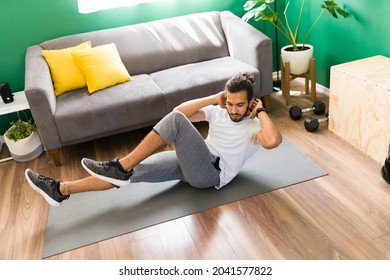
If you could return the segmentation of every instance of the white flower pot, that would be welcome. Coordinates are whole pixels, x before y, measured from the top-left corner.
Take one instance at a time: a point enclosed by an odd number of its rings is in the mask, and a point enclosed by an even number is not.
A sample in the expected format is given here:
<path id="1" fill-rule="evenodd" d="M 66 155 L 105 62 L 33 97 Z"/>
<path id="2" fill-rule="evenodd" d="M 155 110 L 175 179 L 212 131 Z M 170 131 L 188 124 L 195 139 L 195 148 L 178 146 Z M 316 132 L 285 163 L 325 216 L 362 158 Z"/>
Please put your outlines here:
<path id="1" fill-rule="evenodd" d="M 12 158 L 16 161 L 20 162 L 24 162 L 29 161 L 36 158 L 41 155 L 44 151 L 44 147 L 40 138 L 39 133 L 35 132 L 28 137 L 15 142 L 14 140 L 8 139 L 4 134 L 4 140 L 11 154 Z"/>
<path id="2" fill-rule="evenodd" d="M 303 74 L 307 72 L 309 68 L 310 60 L 313 56 L 313 46 L 311 45 L 305 44 L 305 50 L 297 51 L 292 51 L 292 45 L 288 45 L 284 47 L 281 49 L 281 53 L 283 65 L 284 65 L 286 61 L 290 61 L 290 73 L 295 75 L 299 75 Z M 296 46 L 301 47 L 302 45 L 303 44 L 299 44 Z"/>

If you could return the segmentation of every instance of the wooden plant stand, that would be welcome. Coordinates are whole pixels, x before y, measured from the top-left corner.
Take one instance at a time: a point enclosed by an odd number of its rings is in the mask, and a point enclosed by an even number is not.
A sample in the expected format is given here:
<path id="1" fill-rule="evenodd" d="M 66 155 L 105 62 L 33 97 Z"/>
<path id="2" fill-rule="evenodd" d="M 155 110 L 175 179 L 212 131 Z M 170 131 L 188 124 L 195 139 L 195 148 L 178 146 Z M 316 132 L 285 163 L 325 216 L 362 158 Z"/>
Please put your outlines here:
<path id="1" fill-rule="evenodd" d="M 315 58 L 311 58 L 310 61 L 309 68 L 308 72 L 299 75 L 295 75 L 290 73 L 290 62 L 286 61 L 285 63 L 281 63 L 282 94 L 285 98 L 286 102 L 286 105 L 291 105 L 290 92 L 290 82 L 295 79 L 299 77 L 305 78 L 305 93 L 309 95 L 309 79 L 311 83 L 311 101 L 314 103 L 316 99 L 316 63 Z"/>

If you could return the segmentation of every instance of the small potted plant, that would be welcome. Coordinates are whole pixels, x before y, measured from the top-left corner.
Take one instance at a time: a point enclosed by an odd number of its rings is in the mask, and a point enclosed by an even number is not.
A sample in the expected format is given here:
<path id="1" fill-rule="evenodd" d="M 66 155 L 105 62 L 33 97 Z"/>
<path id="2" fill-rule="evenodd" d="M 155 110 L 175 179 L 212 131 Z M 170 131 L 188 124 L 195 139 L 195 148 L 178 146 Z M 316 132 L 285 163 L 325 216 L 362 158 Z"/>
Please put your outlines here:
<path id="1" fill-rule="evenodd" d="M 287 13 L 291 1 L 288 1 L 284 10 L 282 18 L 271 5 L 276 0 L 248 0 L 244 5 L 244 10 L 247 11 L 243 16 L 243 20 L 248 21 L 253 18 L 255 21 L 264 20 L 270 22 L 287 40 L 291 44 L 282 48 L 282 61 L 290 61 L 292 74 L 300 75 L 308 70 L 309 65 L 309 61 L 313 53 L 313 46 L 307 44 L 307 41 L 317 23 L 326 10 L 333 18 L 338 18 L 338 14 L 347 19 L 350 15 L 339 6 L 334 0 L 326 0 L 320 5 L 321 11 L 307 32 L 303 40 L 299 37 L 301 29 L 301 22 L 303 15 L 303 9 L 305 4 L 305 0 L 301 0 L 301 6 L 299 12 L 298 20 L 295 28 L 293 29 L 290 24 Z M 302 62 L 302 67 L 297 64 L 298 62 Z M 298 59 L 294 57 L 298 55 Z"/>
<path id="2" fill-rule="evenodd" d="M 44 148 L 35 124 L 31 119 L 28 121 L 24 121 L 19 119 L 11 123 L 11 127 L 5 132 L 4 138 L 6 145 L 7 145 L 12 157 L 15 161 L 22 162 L 28 161 L 38 157 L 44 152 Z"/>

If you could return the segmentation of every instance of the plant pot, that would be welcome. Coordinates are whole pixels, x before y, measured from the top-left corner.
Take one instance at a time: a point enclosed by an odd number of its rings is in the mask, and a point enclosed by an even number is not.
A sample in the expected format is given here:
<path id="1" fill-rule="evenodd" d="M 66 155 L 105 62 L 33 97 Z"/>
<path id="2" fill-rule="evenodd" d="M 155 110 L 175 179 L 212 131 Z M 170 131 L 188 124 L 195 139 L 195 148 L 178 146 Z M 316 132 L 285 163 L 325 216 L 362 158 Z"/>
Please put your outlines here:
<path id="1" fill-rule="evenodd" d="M 19 162 L 24 162 L 29 161 L 38 157 L 44 152 L 44 147 L 40 138 L 39 133 L 33 132 L 29 137 L 16 141 L 9 139 L 4 135 L 4 139 L 13 159 Z"/>
<path id="2" fill-rule="evenodd" d="M 293 50 L 292 45 L 288 45 L 284 47 L 281 49 L 281 53 L 283 65 L 284 65 L 286 61 L 290 61 L 290 73 L 294 75 L 299 75 L 303 74 L 307 72 L 309 68 L 310 60 L 313 56 L 313 46 L 311 45 L 305 44 L 305 46 L 304 50 L 294 51 Z M 302 44 L 297 44 L 298 48 L 302 47 Z"/>

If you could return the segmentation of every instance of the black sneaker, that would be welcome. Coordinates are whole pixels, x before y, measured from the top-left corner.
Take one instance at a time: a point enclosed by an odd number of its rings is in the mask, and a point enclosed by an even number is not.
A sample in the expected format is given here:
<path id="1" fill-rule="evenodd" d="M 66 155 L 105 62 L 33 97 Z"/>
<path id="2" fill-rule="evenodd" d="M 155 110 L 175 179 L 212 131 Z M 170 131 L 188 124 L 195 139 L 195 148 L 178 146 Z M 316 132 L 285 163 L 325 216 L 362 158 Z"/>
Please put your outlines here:
<path id="1" fill-rule="evenodd" d="M 115 186 L 124 187 L 130 184 L 130 178 L 133 172 L 131 171 L 129 172 L 124 169 L 117 158 L 113 160 L 109 161 L 102 161 L 100 162 L 85 158 L 83 158 L 81 162 L 83 167 L 85 168 L 88 173 L 97 178 L 110 183 Z"/>
<path id="2" fill-rule="evenodd" d="M 62 201 L 68 199 L 69 195 L 65 196 L 61 194 L 59 189 L 60 185 L 60 181 L 45 177 L 29 169 L 25 170 L 25 176 L 30 186 L 36 191 L 41 194 L 50 205 L 54 207 L 59 207 Z"/>

